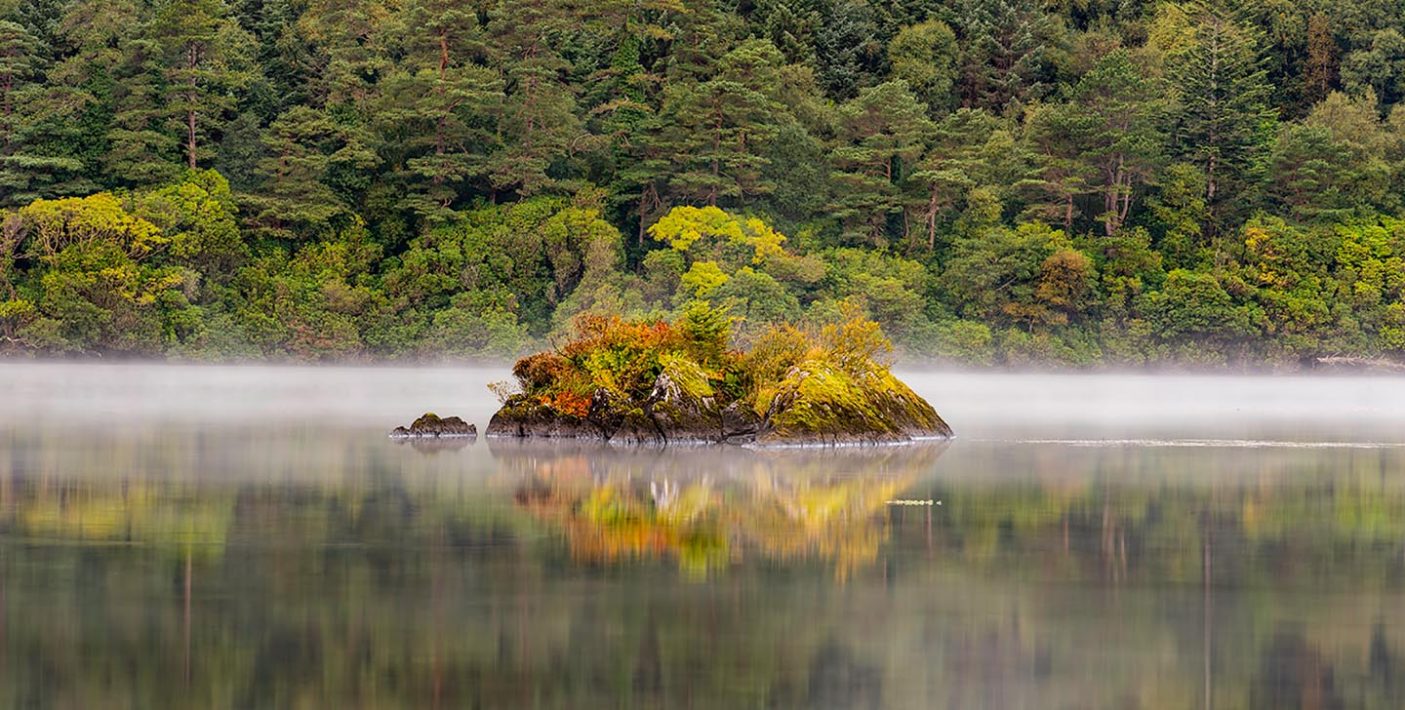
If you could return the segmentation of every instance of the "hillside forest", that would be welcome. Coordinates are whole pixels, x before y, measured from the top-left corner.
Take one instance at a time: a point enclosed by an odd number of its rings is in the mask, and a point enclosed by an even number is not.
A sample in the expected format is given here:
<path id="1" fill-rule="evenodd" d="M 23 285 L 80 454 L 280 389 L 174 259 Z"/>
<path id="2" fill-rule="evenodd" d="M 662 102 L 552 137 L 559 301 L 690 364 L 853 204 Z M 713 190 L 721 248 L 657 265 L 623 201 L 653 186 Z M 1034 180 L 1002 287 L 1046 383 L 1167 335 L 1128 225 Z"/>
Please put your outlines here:
<path id="1" fill-rule="evenodd" d="M 161 357 L 184 360 L 410 360 L 508 357 L 564 339 L 580 313 L 670 319 L 704 302 L 731 315 L 740 342 L 783 322 L 807 328 L 858 312 L 880 323 L 905 359 L 981 365 L 1297 367 L 1328 355 L 1405 358 L 1405 6 L 1385 0 L 354 0 L 0 0 L 0 356 Z"/>

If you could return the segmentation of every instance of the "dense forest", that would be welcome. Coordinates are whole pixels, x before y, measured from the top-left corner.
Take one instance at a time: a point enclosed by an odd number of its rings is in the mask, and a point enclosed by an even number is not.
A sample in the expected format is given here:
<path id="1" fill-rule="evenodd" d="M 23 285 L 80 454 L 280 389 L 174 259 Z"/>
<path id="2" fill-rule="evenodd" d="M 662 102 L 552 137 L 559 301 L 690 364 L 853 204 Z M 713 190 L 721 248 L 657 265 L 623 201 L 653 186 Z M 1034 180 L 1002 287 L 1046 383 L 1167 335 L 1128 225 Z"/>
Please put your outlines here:
<path id="1" fill-rule="evenodd" d="M 987 364 L 1294 366 L 1327 355 L 1402 357 L 1405 343 L 1405 8 L 1386 0 L 1189 0 L 0 0 L 0 353 L 232 359 L 371 359 L 509 356 L 560 338 L 578 313 L 671 317 L 700 300 L 729 309 L 741 340 L 774 322 L 820 323 L 857 309 L 883 325 L 907 358 Z"/>

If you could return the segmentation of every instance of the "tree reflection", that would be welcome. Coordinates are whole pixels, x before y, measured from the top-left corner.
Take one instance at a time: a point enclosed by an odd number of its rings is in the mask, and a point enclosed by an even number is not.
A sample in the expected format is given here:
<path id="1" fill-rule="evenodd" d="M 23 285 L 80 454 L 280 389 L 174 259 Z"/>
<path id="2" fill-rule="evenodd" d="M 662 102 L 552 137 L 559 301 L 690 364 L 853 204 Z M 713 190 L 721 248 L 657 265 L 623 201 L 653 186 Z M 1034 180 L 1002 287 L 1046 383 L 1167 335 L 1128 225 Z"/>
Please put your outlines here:
<path id="1" fill-rule="evenodd" d="M 779 561 L 816 557 L 832 562 L 840 579 L 876 559 L 881 544 L 887 539 L 887 509 L 896 497 L 933 468 L 945 444 L 917 444 L 901 447 L 869 447 L 818 451 L 733 449 L 721 454 L 709 449 L 612 450 L 598 447 L 578 448 L 496 441 L 493 454 L 519 482 L 514 497 L 517 506 L 564 534 L 575 560 L 598 563 L 653 556 L 671 557 L 690 574 L 700 575 L 732 565 L 752 555 Z"/>

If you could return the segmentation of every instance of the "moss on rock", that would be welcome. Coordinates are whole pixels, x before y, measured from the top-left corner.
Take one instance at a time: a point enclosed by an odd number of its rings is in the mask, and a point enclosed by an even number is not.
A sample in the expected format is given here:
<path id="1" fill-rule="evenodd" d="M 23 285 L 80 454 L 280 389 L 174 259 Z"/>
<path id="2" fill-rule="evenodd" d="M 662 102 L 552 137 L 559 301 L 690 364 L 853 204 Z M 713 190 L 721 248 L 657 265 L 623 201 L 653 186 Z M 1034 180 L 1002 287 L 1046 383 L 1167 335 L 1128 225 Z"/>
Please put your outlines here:
<path id="1" fill-rule="evenodd" d="M 475 425 L 466 422 L 459 417 L 453 416 L 441 418 L 434 413 L 425 413 L 414 421 L 409 427 L 396 427 L 390 434 L 392 438 L 472 438 L 477 436 L 477 429 Z"/>

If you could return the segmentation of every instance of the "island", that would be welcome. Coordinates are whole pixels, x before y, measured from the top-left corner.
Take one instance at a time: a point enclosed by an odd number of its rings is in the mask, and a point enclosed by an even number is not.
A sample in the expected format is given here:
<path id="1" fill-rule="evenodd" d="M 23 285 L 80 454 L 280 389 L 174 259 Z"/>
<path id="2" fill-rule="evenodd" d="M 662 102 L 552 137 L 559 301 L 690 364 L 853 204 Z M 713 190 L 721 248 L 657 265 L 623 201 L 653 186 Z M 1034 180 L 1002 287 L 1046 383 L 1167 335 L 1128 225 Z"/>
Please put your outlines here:
<path id="1" fill-rule="evenodd" d="M 391 431 L 389 436 L 393 439 L 407 440 L 412 439 L 448 438 L 455 439 L 472 439 L 477 437 L 476 425 L 466 422 L 458 416 L 441 417 L 434 413 L 428 412 L 419 417 L 408 427 L 400 426 Z"/>
<path id="2" fill-rule="evenodd" d="M 877 324 L 853 313 L 821 327 L 772 326 L 750 338 L 749 347 L 739 349 L 732 346 L 732 319 L 724 310 L 694 302 L 675 322 L 590 315 L 577 319 L 574 338 L 556 348 L 519 359 L 512 369 L 516 382 L 491 386 L 503 404 L 484 432 L 491 437 L 591 439 L 627 443 L 705 442 L 771 445 L 884 443 L 951 437 L 952 430 L 930 404 L 892 374 L 887 359 L 893 348 Z"/>

